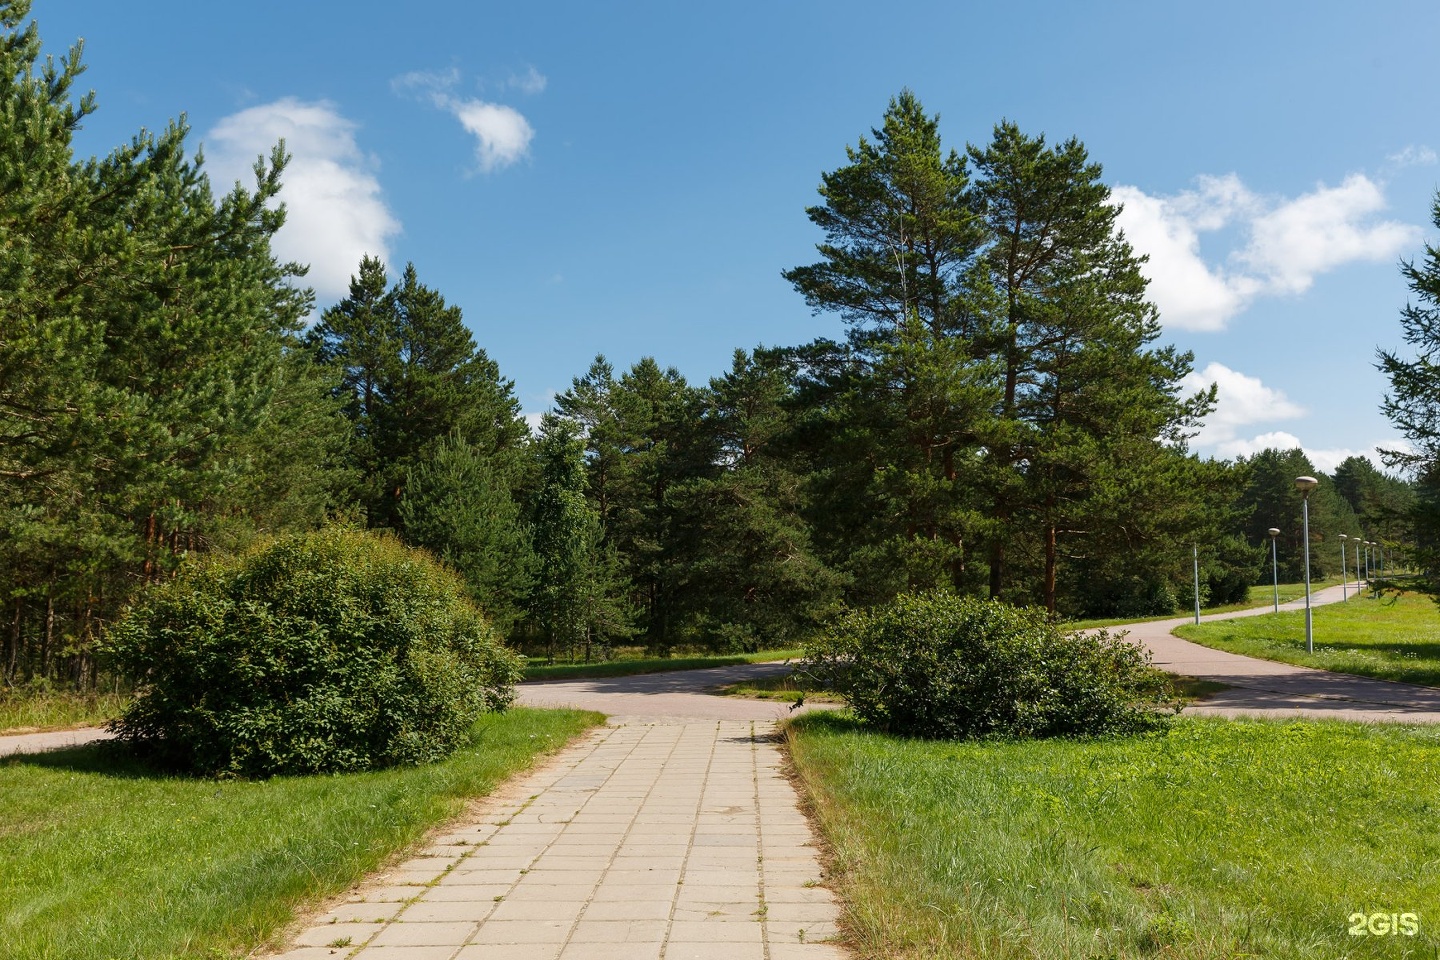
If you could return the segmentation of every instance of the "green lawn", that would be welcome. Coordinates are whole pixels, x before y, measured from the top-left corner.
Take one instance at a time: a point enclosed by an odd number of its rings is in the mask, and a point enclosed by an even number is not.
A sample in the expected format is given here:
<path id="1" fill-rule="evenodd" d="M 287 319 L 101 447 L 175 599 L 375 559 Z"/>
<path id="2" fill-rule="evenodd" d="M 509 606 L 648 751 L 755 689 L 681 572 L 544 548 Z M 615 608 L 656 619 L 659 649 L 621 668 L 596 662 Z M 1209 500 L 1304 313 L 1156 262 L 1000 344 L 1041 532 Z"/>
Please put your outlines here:
<path id="1" fill-rule="evenodd" d="M 754 663 L 780 661 L 799 657 L 801 652 L 798 648 L 762 651 L 748 654 L 689 656 L 617 660 L 588 663 L 564 663 L 548 664 L 532 663 L 525 668 L 525 679 L 530 680 L 557 680 L 593 677 L 613 677 Z"/>
<path id="2" fill-rule="evenodd" d="M 68 729 L 78 727 L 99 725 L 119 715 L 129 700 L 128 696 L 113 694 L 83 694 L 63 692 L 45 693 L 18 693 L 0 694 L 0 733 L 13 733 Z"/>
<path id="3" fill-rule="evenodd" d="M 1440 608 L 1431 599 L 1412 593 L 1373 599 L 1369 597 L 1313 608 L 1314 654 L 1305 653 L 1303 611 L 1183 626 L 1175 631 L 1176 635 L 1203 645 L 1245 655 L 1346 673 L 1435 686 L 1440 686 Z"/>
<path id="4" fill-rule="evenodd" d="M 797 718 L 789 728 L 792 755 L 835 856 L 833 867 L 846 908 L 846 926 L 861 958 L 1127 958 L 1285 958 L 1291 960 L 1386 957 L 1434 958 L 1440 951 L 1440 837 L 1440 729 L 1384 725 L 1179 719 L 1165 735 L 1094 741 L 943 743 L 901 740 L 864 731 L 842 716 L 819 713 Z M 1417 913 L 1419 935 L 1351 936 L 1353 913 Z"/>
<path id="5" fill-rule="evenodd" d="M 422 837 L 426 829 L 459 815 L 467 799 L 485 794 L 507 777 L 604 718 L 589 712 L 517 709 L 481 718 L 470 745 L 445 763 L 366 774 L 281 778 L 258 782 L 180 778 L 157 774 L 108 744 L 0 760 L 0 955 L 9 960 L 139 960 L 222 957 L 263 946 L 287 925 L 297 909 L 344 890 Z"/>

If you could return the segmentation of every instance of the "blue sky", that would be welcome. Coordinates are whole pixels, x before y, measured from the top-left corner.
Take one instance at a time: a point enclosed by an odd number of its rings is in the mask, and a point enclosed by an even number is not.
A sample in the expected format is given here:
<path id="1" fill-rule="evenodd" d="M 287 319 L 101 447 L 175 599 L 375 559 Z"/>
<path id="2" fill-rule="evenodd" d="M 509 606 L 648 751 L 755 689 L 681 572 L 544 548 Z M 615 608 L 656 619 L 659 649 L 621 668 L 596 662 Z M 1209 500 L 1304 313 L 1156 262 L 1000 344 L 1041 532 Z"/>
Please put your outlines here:
<path id="1" fill-rule="evenodd" d="M 1007 3 L 667 3 L 253 2 L 37 0 L 32 12 L 56 53 L 81 36 L 99 104 L 78 145 L 93 154 L 185 113 L 215 177 L 229 183 L 281 135 L 295 156 L 285 190 L 292 218 L 279 242 L 283 254 L 309 263 L 322 308 L 339 298 L 363 251 L 382 255 L 393 270 L 413 260 L 422 279 L 461 307 L 478 341 L 514 381 L 525 411 L 536 414 L 602 351 L 620 368 L 649 353 L 699 383 L 727 368 L 733 348 L 798 343 L 842 330 L 838 318 L 812 315 L 779 271 L 813 260 L 817 232 L 803 215 L 823 172 L 844 163 L 844 148 L 878 123 L 890 97 L 908 86 L 936 113 L 948 144 L 983 143 L 1002 117 L 1053 140 L 1077 135 L 1104 166 L 1133 245 L 1146 254 L 1168 341 L 1196 353 L 1197 383 L 1219 382 L 1222 402 L 1193 448 L 1221 457 L 1300 442 L 1322 469 L 1398 437 L 1376 408 L 1386 383 L 1373 367 L 1376 346 L 1399 347 L 1398 311 L 1408 296 L 1395 264 L 1435 239 L 1428 212 L 1440 177 L 1430 71 L 1440 30 L 1440 4 L 1415 2 Z"/>

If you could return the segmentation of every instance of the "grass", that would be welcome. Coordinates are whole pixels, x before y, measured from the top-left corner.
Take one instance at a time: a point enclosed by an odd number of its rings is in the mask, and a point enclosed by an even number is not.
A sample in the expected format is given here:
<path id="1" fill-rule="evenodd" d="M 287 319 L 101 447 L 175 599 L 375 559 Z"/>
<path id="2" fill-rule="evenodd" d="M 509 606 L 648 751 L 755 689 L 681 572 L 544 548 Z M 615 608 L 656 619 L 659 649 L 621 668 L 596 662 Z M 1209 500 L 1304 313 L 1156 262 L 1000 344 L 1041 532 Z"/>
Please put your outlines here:
<path id="1" fill-rule="evenodd" d="M 839 697 L 817 690 L 815 685 L 796 675 L 792 674 L 782 676 L 751 679 L 719 687 L 718 691 L 721 695 L 795 703 L 803 699 L 810 702 L 831 703 L 841 702 Z"/>
<path id="2" fill-rule="evenodd" d="M 64 692 L 31 693 L 27 692 L 0 693 L 0 733 L 9 734 L 68 729 L 99 725 L 117 716 L 129 701 L 129 696 L 114 694 L 85 694 Z"/>
<path id="3" fill-rule="evenodd" d="M 1303 610 L 1179 627 L 1174 633 L 1193 642 L 1239 654 L 1357 675 L 1440 687 L 1440 609 L 1427 597 L 1410 593 L 1374 599 L 1367 598 L 1313 608 L 1314 654 L 1305 652 Z"/>
<path id="4" fill-rule="evenodd" d="M 1262 607 L 1274 602 L 1275 588 L 1271 583 L 1261 586 L 1249 586 L 1247 599 L 1242 602 L 1202 608 L 1202 615 L 1225 613 Z M 1127 619 L 1121 618 L 1085 620 L 1068 622 L 1064 626 L 1074 629 L 1091 629 L 1177 618 L 1193 614 L 1193 606 L 1170 614 Z M 1281 604 L 1304 599 L 1304 583 L 1290 584 L 1279 584 L 1279 600 Z M 1312 581 L 1312 593 L 1327 587 L 1340 585 L 1341 581 L 1337 576 L 1328 579 Z"/>
<path id="5" fill-rule="evenodd" d="M 1168 733 L 1122 740 L 941 743 L 903 740 L 867 732 L 843 716 L 821 712 L 796 719 L 788 726 L 792 758 L 834 855 L 832 869 L 846 907 L 844 924 L 861 958 L 1164 958 L 1168 960 L 1262 956 L 1309 960 L 1384 957 L 1434 957 L 1440 949 L 1440 835 L 1432 828 L 1440 803 L 1440 729 L 1383 725 L 1178 718 Z M 1418 936 L 1351 936 L 1348 931 L 1353 913 L 1418 913 Z"/>
<path id="6" fill-rule="evenodd" d="M 422 838 L 426 830 L 460 814 L 467 799 L 480 795 L 603 718 L 593 713 L 517 709 L 484 717 L 475 727 L 471 744 L 443 763 L 364 774 L 283 778 L 254 782 L 180 778 L 157 773 L 110 743 L 0 760 L 0 954 L 9 960 L 107 960 L 118 957 L 147 960 L 229 956 L 269 946 L 299 910 L 342 891 Z"/>
<path id="7" fill-rule="evenodd" d="M 802 653 L 797 649 L 781 649 L 745 654 L 692 656 L 632 659 L 585 663 L 531 664 L 525 668 L 525 679 L 530 680 L 558 680 L 594 677 L 598 678 L 624 676 L 785 660 L 799 657 Z"/>

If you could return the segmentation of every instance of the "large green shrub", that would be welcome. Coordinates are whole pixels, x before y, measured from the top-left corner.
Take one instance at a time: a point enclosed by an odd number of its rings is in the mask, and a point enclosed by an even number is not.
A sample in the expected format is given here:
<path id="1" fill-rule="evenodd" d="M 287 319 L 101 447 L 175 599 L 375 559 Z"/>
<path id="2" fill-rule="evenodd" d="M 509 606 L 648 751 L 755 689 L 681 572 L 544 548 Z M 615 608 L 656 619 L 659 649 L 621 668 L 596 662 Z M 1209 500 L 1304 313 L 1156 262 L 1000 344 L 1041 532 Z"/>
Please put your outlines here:
<path id="1" fill-rule="evenodd" d="M 848 614 L 833 631 L 808 645 L 803 668 L 828 688 L 841 694 L 859 718 L 891 733 L 932 738 L 1081 736 L 1146 729 L 1162 725 L 1163 686 L 1141 647 L 1101 631 L 1069 635 L 1048 621 L 1043 611 L 941 593 L 901 596 L 889 604 Z"/>
<path id="2" fill-rule="evenodd" d="M 114 727 L 121 737 L 155 752 L 165 762 L 189 771 L 247 776 L 356 770 L 432 761 L 453 752 L 482 712 L 505 708 L 521 675 L 519 658 L 504 648 L 490 624 L 466 601 L 460 580 L 428 556 L 385 537 L 345 528 L 281 538 L 237 558 L 196 565 L 146 595 L 110 632 L 105 648 L 116 667 L 139 685 L 139 694 Z"/>

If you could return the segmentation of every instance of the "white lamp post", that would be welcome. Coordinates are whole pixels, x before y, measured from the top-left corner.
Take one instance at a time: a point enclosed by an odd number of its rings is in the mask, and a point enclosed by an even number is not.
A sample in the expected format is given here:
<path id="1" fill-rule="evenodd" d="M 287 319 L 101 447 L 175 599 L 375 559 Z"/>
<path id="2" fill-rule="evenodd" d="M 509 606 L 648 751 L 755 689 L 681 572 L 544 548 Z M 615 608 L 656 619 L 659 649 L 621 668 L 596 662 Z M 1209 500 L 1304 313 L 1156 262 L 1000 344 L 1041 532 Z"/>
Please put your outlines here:
<path id="1" fill-rule="evenodd" d="M 1278 599 L 1278 566 L 1276 544 L 1277 538 L 1281 531 L 1277 528 L 1271 527 L 1268 532 L 1272 542 L 1272 580 L 1274 591 L 1274 612 L 1278 613 L 1279 602 Z"/>
<path id="2" fill-rule="evenodd" d="M 1200 602 L 1199 581 L 1198 558 L 1198 545 L 1192 544 L 1192 552 L 1194 568 L 1194 592 L 1195 614 L 1195 622 L 1198 626 L 1200 622 Z"/>
<path id="3" fill-rule="evenodd" d="M 1346 546 L 1345 542 L 1349 539 L 1347 535 L 1339 535 L 1342 557 L 1342 600 L 1348 600 L 1348 575 L 1346 571 Z M 1357 596 L 1359 588 L 1357 583 Z"/>
<path id="4" fill-rule="evenodd" d="M 1318 485 L 1318 480 L 1309 476 L 1302 476 L 1295 479 L 1295 485 L 1302 495 L 1303 537 L 1305 583 L 1305 632 L 1307 653 L 1313 653 L 1313 626 L 1311 600 L 1309 543 L 1308 532 L 1308 498 L 1310 491 Z"/>

